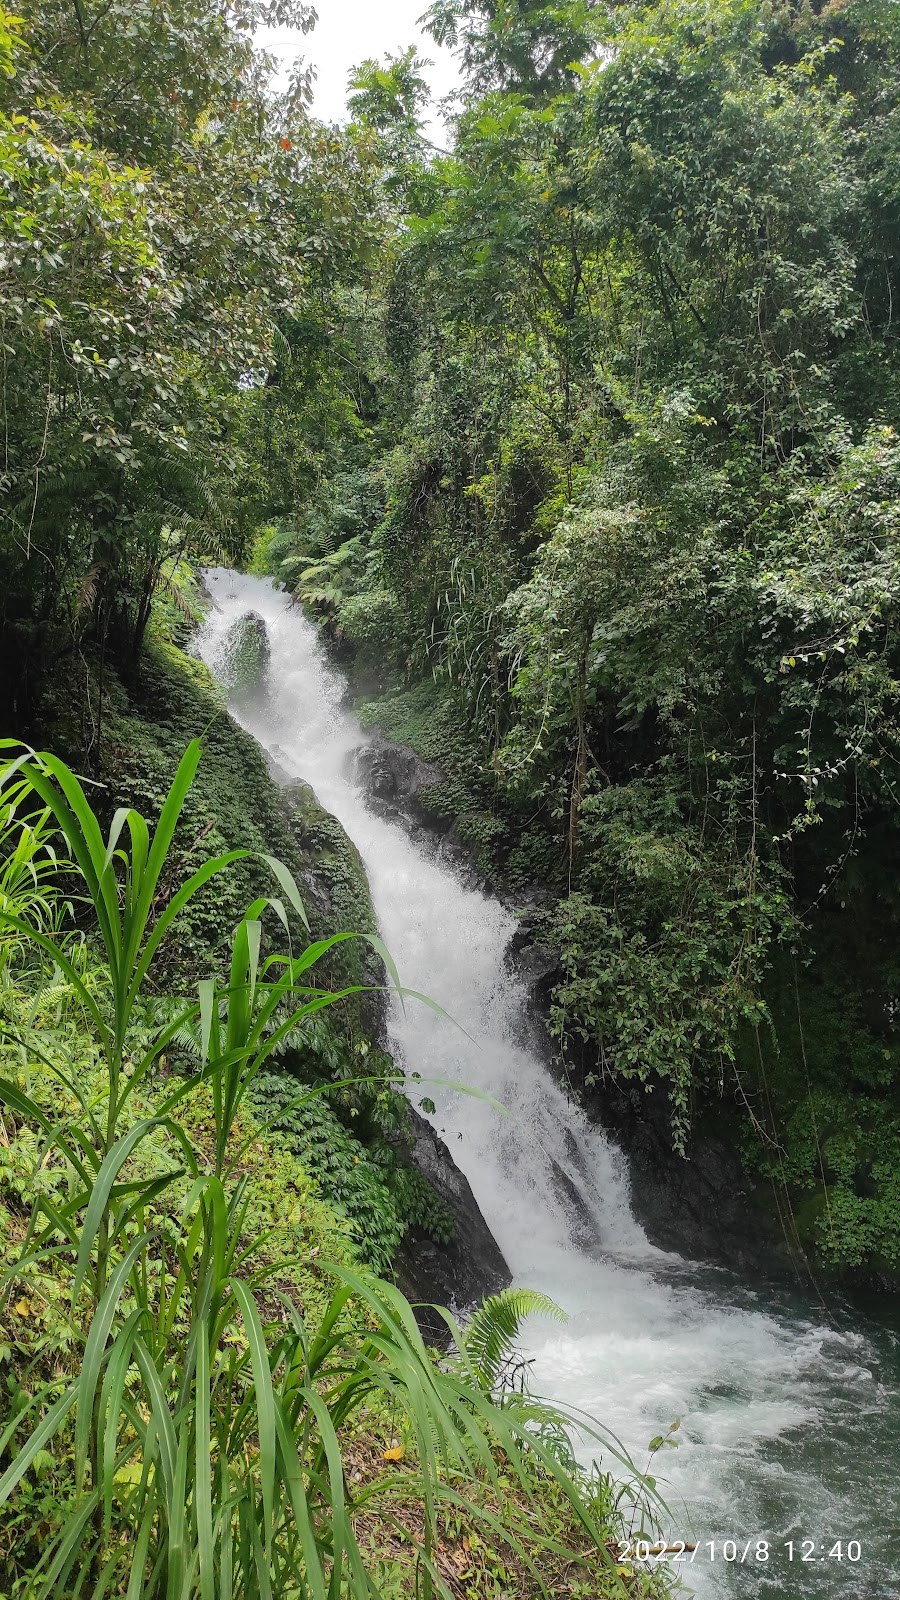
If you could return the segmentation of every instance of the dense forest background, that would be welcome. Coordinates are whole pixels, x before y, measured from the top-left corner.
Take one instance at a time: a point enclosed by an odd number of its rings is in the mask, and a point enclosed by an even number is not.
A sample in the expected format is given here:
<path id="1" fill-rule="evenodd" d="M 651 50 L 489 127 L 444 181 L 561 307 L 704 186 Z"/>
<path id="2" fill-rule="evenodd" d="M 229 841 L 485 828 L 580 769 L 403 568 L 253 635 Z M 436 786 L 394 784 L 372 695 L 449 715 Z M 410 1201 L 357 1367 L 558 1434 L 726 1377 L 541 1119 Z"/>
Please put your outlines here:
<path id="1" fill-rule="evenodd" d="M 279 0 L 218 8 L 204 0 L 42 0 L 3 24 L 0 143 L 4 464 L 0 505 L 0 651 L 6 732 L 37 737 L 64 685 L 86 765 L 102 763 L 104 699 L 114 678 L 137 678 L 153 601 L 176 604 L 182 563 L 219 554 L 275 573 L 319 615 L 332 638 L 391 687 L 395 729 L 437 729 L 479 859 L 496 882 L 547 889 L 540 937 L 560 953 L 552 1023 L 574 1079 L 589 1094 L 610 1078 L 664 1098 L 676 1147 L 707 1117 L 724 1121 L 749 1167 L 772 1179 L 807 1248 L 834 1263 L 896 1268 L 900 1260 L 900 1088 L 898 1044 L 898 527 L 900 19 L 892 0 L 672 0 L 662 4 L 436 0 L 428 26 L 460 52 L 466 78 L 440 151 L 422 133 L 426 90 L 415 52 L 358 67 L 344 129 L 315 122 L 303 73 L 278 97 L 251 35 L 261 21 L 312 26 L 312 12 Z"/>

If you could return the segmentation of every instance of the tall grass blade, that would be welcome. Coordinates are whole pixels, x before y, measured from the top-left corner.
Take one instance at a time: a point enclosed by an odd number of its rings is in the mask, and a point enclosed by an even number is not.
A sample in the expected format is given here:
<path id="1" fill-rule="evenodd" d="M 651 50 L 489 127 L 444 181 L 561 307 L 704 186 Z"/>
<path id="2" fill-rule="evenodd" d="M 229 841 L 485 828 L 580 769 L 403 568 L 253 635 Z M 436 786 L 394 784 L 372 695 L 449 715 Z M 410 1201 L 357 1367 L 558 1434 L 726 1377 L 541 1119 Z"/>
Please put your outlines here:
<path id="1" fill-rule="evenodd" d="M 246 1286 L 238 1279 L 231 1279 L 230 1288 L 240 1306 L 249 1347 L 254 1386 L 258 1441 L 258 1456 L 267 1557 L 271 1554 L 275 1489 L 276 1461 L 276 1405 L 267 1350 L 261 1322 L 254 1300 Z"/>

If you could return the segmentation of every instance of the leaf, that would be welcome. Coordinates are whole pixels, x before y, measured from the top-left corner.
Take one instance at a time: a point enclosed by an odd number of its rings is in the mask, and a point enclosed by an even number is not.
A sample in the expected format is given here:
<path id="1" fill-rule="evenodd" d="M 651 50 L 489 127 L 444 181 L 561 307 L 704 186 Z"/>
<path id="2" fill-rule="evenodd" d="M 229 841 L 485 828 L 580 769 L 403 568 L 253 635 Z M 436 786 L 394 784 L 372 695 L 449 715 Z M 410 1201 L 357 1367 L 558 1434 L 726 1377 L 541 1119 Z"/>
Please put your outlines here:
<path id="1" fill-rule="evenodd" d="M 473 1315 L 462 1337 L 462 1354 L 486 1390 L 491 1390 L 497 1382 L 504 1362 L 511 1351 L 522 1321 L 529 1315 L 540 1314 L 561 1322 L 567 1321 L 566 1315 L 554 1301 L 542 1293 L 511 1287 L 496 1295 L 487 1297 Z"/>
<path id="2" fill-rule="evenodd" d="M 141 1482 L 143 1475 L 143 1464 L 140 1460 L 130 1462 L 115 1472 L 113 1479 L 114 1483 L 125 1486 L 135 1486 Z"/>
<path id="3" fill-rule="evenodd" d="M 94 1184 L 83 1225 L 71 1297 L 74 1308 L 80 1288 L 89 1267 L 94 1243 L 103 1220 L 107 1215 L 111 1192 L 120 1169 L 136 1147 L 159 1122 L 159 1118 L 146 1118 L 135 1124 L 112 1148 L 104 1159 Z"/>

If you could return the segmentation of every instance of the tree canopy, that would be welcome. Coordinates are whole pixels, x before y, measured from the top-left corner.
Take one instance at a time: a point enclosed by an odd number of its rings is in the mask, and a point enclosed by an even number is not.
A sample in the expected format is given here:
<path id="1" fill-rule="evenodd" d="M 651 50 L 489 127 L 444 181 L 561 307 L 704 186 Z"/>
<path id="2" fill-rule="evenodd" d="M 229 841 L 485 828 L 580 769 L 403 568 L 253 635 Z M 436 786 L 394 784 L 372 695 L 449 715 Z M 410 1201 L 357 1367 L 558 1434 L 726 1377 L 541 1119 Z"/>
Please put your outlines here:
<path id="1" fill-rule="evenodd" d="M 411 681 L 436 681 L 467 727 L 495 873 L 540 879 L 553 894 L 545 935 L 562 954 L 553 1012 L 560 1045 L 587 1092 L 602 1078 L 664 1088 L 677 1142 L 714 1103 L 737 1108 L 753 1147 L 747 1156 L 810 1207 L 810 1233 L 848 1260 L 900 1252 L 900 1196 L 870 1147 L 900 1142 L 895 1034 L 900 646 L 897 596 L 900 21 L 891 0 L 566 0 L 435 0 L 426 24 L 462 65 L 444 152 L 426 138 L 424 63 L 413 48 L 354 70 L 345 128 L 315 121 L 302 67 L 289 93 L 276 95 L 251 33 L 260 20 L 312 24 L 307 7 L 37 0 L 0 38 L 5 463 L 0 528 L 2 666 L 16 727 L 30 726 L 48 669 L 102 677 L 102 660 L 136 661 L 150 606 L 172 558 L 191 550 L 266 563 L 322 616 L 333 635 Z M 822 1233 L 828 1204 L 846 1215 L 839 1246 Z"/>

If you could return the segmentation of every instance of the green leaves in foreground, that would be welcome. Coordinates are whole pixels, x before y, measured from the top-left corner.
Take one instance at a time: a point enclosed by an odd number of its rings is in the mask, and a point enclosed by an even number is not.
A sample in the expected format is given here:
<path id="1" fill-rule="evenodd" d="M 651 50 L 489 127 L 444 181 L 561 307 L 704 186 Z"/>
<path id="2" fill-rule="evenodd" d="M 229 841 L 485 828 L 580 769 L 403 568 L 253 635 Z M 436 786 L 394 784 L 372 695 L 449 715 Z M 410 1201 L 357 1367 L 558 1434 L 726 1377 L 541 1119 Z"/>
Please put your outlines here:
<path id="1" fill-rule="evenodd" d="M 431 1562 L 440 1510 L 463 1507 L 487 1532 L 511 1544 L 541 1587 L 534 1545 L 565 1556 L 559 1540 L 535 1534 L 533 1518 L 517 1512 L 504 1518 L 471 1502 L 471 1484 L 478 1478 L 504 1502 L 497 1451 L 523 1487 L 523 1508 L 540 1513 L 531 1485 L 539 1463 L 578 1507 L 584 1535 L 599 1548 L 604 1534 L 558 1457 L 530 1432 L 542 1409 L 525 1400 L 500 1408 L 462 1367 L 441 1371 L 424 1347 L 409 1305 L 394 1287 L 345 1268 L 328 1269 L 341 1280 L 318 1327 L 309 1327 L 288 1297 L 274 1293 L 285 1322 L 265 1327 L 259 1304 L 272 1285 L 215 1270 L 214 1195 L 208 1192 L 197 1215 L 203 1218 L 203 1272 L 191 1286 L 182 1268 L 174 1294 L 191 1302 L 180 1333 L 165 1329 L 167 1307 L 144 1304 L 127 1313 L 123 1286 L 139 1255 L 149 1255 L 150 1240 L 140 1238 L 115 1274 L 88 1340 L 84 1366 L 48 1420 L 21 1452 L 1 1487 L 4 1496 L 74 1406 L 80 1459 L 84 1448 L 82 1417 L 98 1419 L 99 1472 L 96 1490 L 88 1486 L 34 1575 L 34 1594 L 101 1594 L 97 1571 L 108 1573 L 108 1591 L 147 1596 L 299 1595 L 325 1600 L 348 1589 L 355 1595 L 376 1594 L 354 1534 L 353 1516 L 404 1502 L 420 1509 L 422 1565 L 438 1593 L 448 1593 Z M 381 1473 L 347 1495 L 340 1438 L 364 1407 L 376 1410 L 386 1404 L 405 1438 L 412 1471 Z M 240 1204 L 221 1217 L 223 1259 L 237 1254 Z M 114 1338 L 107 1331 L 115 1303 L 122 1311 Z"/>
<path id="2" fill-rule="evenodd" d="M 604 1549 L 608 1535 L 556 1442 L 563 1421 L 522 1394 L 497 1403 L 490 1393 L 520 1319 L 528 1310 L 556 1311 L 542 1296 L 499 1296 L 476 1316 L 467 1335 L 445 1314 L 461 1355 L 440 1367 L 426 1349 L 409 1304 L 394 1286 L 347 1267 L 316 1265 L 336 1282 L 323 1314 L 311 1324 L 291 1293 L 290 1262 L 275 1260 L 248 1227 L 250 1196 L 234 1131 L 246 1092 L 283 1034 L 341 996 L 314 986 L 313 968 L 337 940 L 314 942 L 297 956 L 263 955 L 262 917 L 271 910 L 287 929 L 286 900 L 303 919 L 297 889 L 280 863 L 269 862 L 284 899 L 254 901 L 234 933 L 228 983 L 204 982 L 198 1002 L 165 1028 L 136 1061 L 126 1057 L 131 1019 L 159 944 L 178 913 L 204 883 L 246 852 L 234 851 L 208 862 L 160 905 L 163 870 L 201 749 L 193 744 L 181 764 L 154 832 L 135 811 L 119 811 L 106 838 L 76 776 L 54 757 L 18 754 L 7 764 L 4 783 L 34 789 L 62 838 L 94 908 L 108 975 L 109 1006 L 95 996 L 25 902 L 0 917 L 56 963 L 81 1001 L 107 1072 L 105 1106 L 89 1102 L 74 1073 L 44 1062 L 81 1111 L 59 1123 L 15 1083 L 0 1081 L 0 1098 L 17 1117 L 38 1126 L 69 1181 L 65 1202 L 37 1195 L 24 1256 L 71 1274 L 73 1314 L 84 1321 L 85 1341 L 78 1373 L 40 1386 L 0 1437 L 0 1506 L 9 1504 L 39 1453 L 55 1448 L 72 1466 L 69 1500 L 29 1579 L 30 1600 L 123 1595 L 132 1600 L 334 1600 L 378 1594 L 354 1531 L 357 1514 L 406 1501 L 416 1506 L 421 1593 L 451 1595 L 433 1560 L 441 1510 L 451 1507 L 515 1550 L 538 1591 L 547 1592 L 535 1553 L 577 1554 L 541 1528 L 534 1486 L 540 1474 L 556 1484 L 585 1543 L 607 1564 L 609 1593 L 624 1592 Z M 364 1410 L 387 1415 L 406 1441 L 404 1471 L 379 1472 L 349 1493 L 341 1446 Z M 136 1096 L 168 1042 L 185 1023 L 199 1024 L 204 1062 L 199 1077 L 174 1080 L 150 1116 L 139 1115 Z M 212 1091 L 212 1156 L 193 1145 L 173 1114 L 200 1082 Z M 163 1128 L 174 1143 L 180 1164 L 145 1177 L 137 1160 L 145 1143 Z"/>

